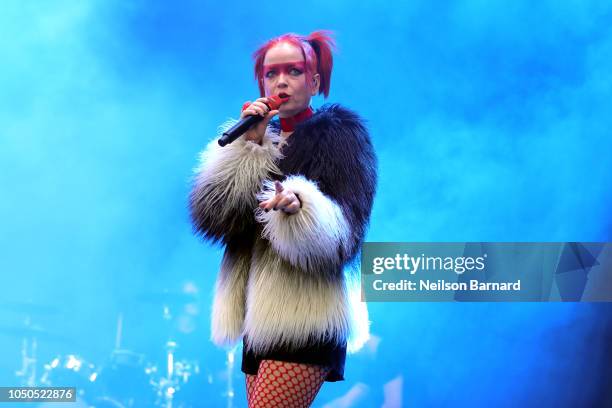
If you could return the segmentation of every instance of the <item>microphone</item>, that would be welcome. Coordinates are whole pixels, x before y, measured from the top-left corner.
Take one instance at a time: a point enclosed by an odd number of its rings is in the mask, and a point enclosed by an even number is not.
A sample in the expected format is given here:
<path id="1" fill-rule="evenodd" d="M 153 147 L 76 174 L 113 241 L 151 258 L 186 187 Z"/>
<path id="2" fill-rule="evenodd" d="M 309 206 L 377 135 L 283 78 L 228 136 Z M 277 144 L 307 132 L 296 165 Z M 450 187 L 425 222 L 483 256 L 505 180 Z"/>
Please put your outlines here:
<path id="1" fill-rule="evenodd" d="M 250 128 L 264 119 L 264 117 L 257 115 L 251 115 L 243 118 L 222 134 L 222 135 L 218 140 L 218 144 L 222 147 L 234 141 Z M 270 109 L 270 111 L 278 109 L 282 103 L 286 102 L 290 98 L 282 98 L 277 95 L 268 98 L 268 102 L 264 104 Z"/>

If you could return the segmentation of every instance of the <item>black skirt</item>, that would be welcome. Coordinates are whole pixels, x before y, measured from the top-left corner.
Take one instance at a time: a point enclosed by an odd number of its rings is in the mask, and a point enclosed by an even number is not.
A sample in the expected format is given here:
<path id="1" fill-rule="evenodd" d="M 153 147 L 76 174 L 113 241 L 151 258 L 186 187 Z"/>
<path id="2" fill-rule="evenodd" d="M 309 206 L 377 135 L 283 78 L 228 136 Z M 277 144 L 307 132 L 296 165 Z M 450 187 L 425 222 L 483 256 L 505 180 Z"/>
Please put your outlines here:
<path id="1" fill-rule="evenodd" d="M 253 375 L 257 374 L 261 361 L 266 360 L 271 360 L 298 363 L 318 365 L 330 368 L 330 371 L 324 380 L 329 382 L 344 381 L 344 368 L 346 357 L 346 343 L 340 345 L 334 342 L 328 341 L 328 342 L 312 344 L 296 350 L 290 350 L 279 348 L 270 351 L 262 355 L 256 354 L 251 350 L 247 350 L 246 344 L 246 340 L 243 340 L 243 352 L 241 369 L 243 373 Z"/>

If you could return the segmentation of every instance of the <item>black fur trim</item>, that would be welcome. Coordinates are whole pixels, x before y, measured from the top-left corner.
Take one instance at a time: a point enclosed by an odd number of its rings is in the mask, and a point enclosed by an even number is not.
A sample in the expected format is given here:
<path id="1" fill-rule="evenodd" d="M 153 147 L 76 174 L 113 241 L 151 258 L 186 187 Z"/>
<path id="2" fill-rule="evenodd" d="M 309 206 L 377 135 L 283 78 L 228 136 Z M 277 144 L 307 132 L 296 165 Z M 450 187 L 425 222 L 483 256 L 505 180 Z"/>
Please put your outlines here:
<path id="1" fill-rule="evenodd" d="M 283 149 L 284 158 L 280 160 L 279 167 L 284 176 L 295 175 L 302 175 L 318 184 L 320 191 L 338 203 L 352 229 L 350 238 L 348 254 L 341 254 L 341 259 L 345 262 L 352 260 L 358 252 L 364 237 L 372 207 L 377 183 L 377 161 L 368 132 L 361 118 L 355 113 L 336 104 L 329 104 L 321 107 L 312 117 L 298 125 L 293 133 L 288 139 L 288 143 Z"/>

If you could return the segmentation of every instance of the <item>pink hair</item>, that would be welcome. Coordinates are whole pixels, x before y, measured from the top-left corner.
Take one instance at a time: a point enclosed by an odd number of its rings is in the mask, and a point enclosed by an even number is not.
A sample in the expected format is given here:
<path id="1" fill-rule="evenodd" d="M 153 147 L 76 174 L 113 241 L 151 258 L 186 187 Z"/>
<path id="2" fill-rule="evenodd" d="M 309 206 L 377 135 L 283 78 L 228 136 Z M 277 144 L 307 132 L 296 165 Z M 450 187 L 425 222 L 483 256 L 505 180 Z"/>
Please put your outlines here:
<path id="1" fill-rule="evenodd" d="M 307 36 L 303 36 L 291 33 L 285 34 L 268 41 L 255 51 L 253 55 L 255 62 L 254 72 L 259 88 L 261 97 L 265 95 L 263 80 L 263 61 L 268 50 L 284 41 L 301 49 L 304 56 L 307 74 L 310 78 L 317 73 L 320 75 L 320 81 L 319 94 L 323 94 L 326 99 L 329 94 L 331 76 L 333 65 L 332 48 L 335 48 L 335 43 L 331 36 L 331 32 L 323 30 L 319 30 L 311 33 Z"/>

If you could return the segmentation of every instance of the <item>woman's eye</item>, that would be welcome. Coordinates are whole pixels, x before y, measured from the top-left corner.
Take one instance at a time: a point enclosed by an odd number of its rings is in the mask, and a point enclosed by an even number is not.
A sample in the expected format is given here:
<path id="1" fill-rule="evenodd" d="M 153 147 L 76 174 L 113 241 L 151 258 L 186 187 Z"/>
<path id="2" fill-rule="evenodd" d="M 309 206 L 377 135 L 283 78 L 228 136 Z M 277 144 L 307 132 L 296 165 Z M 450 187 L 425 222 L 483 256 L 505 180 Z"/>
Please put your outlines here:
<path id="1" fill-rule="evenodd" d="M 289 72 L 290 74 L 294 76 L 298 76 L 298 75 L 302 74 L 302 71 L 296 68 L 292 68 Z"/>
<path id="2" fill-rule="evenodd" d="M 267 78 L 271 78 L 275 76 L 276 74 L 276 72 L 271 70 L 271 71 L 266 72 L 265 77 Z"/>

